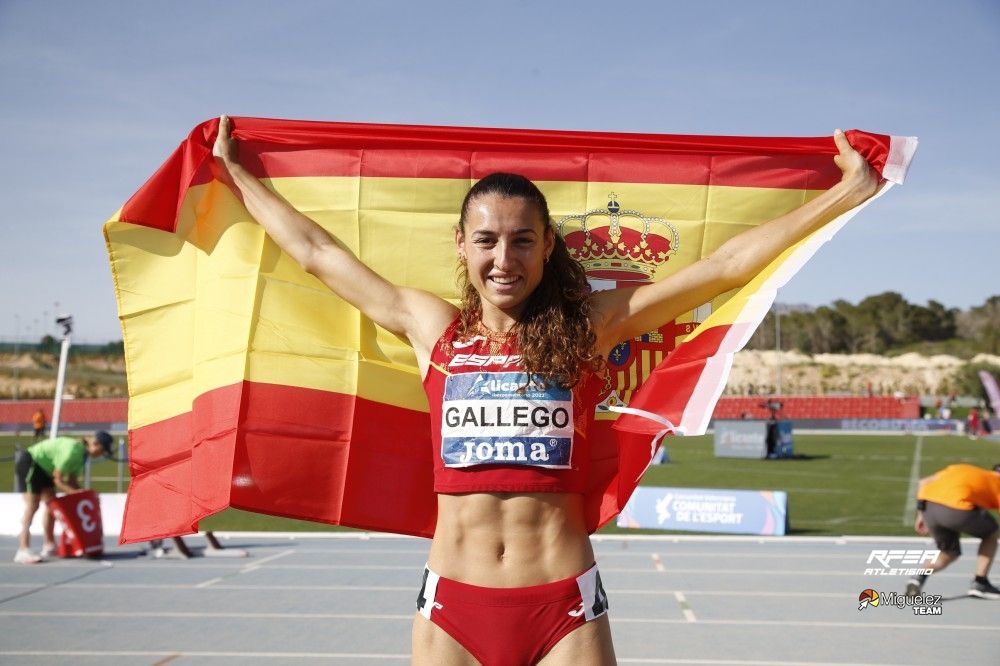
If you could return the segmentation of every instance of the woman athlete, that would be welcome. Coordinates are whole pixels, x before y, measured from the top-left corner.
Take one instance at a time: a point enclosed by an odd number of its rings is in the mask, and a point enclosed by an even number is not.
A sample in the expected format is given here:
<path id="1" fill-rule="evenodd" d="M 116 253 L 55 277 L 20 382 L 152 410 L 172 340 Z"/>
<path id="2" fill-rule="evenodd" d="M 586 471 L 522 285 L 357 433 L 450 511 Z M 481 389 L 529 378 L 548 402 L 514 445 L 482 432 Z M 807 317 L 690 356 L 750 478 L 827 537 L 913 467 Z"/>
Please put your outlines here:
<path id="1" fill-rule="evenodd" d="M 366 317 L 412 344 L 428 395 L 436 447 L 434 476 L 439 512 L 412 631 L 413 664 L 615 664 L 605 597 L 584 519 L 583 498 L 587 433 L 607 355 L 619 343 L 656 328 L 724 292 L 744 285 L 785 249 L 874 194 L 878 180 L 841 131 L 834 133 L 842 181 L 800 208 L 732 238 L 707 257 L 654 284 L 590 294 L 584 274 L 554 230 L 543 195 L 528 179 L 512 174 L 493 174 L 474 184 L 463 203 L 454 239 L 464 289 L 461 309 L 426 291 L 394 285 L 375 273 L 321 227 L 274 194 L 240 164 L 228 117 L 223 115 L 213 152 L 224 179 L 280 248 Z"/>

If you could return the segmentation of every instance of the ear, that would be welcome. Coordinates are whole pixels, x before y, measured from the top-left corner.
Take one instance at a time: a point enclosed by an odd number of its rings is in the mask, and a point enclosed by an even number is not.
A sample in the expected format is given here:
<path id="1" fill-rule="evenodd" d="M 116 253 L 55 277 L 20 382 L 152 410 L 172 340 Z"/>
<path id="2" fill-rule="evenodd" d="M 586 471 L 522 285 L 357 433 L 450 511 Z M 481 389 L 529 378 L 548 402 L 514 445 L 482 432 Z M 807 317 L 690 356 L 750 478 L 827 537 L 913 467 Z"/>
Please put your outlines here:
<path id="1" fill-rule="evenodd" d="M 464 233 L 460 227 L 456 227 L 455 234 L 455 239 L 456 249 L 460 260 L 465 260 Z"/>
<path id="2" fill-rule="evenodd" d="M 549 258 L 554 250 L 556 233 L 551 225 L 546 225 L 544 248 L 546 261 Z"/>

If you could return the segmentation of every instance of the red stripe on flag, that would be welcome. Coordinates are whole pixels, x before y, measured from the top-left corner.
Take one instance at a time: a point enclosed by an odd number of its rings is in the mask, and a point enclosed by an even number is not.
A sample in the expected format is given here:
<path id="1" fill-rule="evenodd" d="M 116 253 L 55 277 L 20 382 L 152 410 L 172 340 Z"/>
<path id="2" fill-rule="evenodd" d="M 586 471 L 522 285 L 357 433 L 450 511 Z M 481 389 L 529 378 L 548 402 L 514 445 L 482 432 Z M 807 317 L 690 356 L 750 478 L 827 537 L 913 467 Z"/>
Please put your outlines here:
<path id="1" fill-rule="evenodd" d="M 628 182 L 653 184 L 706 185 L 803 189 L 827 189 L 840 180 L 840 173 L 828 155 L 686 155 L 666 157 L 664 153 L 649 154 L 566 152 L 494 152 L 394 150 L 312 149 L 289 152 L 286 147 L 247 141 L 241 149 L 241 164 L 258 178 L 303 177 L 358 177 L 467 179 L 476 180 L 496 171 L 515 172 L 537 181 L 594 182 Z M 196 180 L 205 183 L 211 179 L 210 171 L 202 170 Z"/>
<path id="2" fill-rule="evenodd" d="M 294 387 L 246 382 L 240 445 L 234 465 L 232 507 L 361 528 L 431 536 L 436 518 L 436 499 L 431 491 L 433 484 L 429 422 L 427 413 L 388 405 L 350 395 Z M 386 503 L 386 486 L 392 486 L 393 503 Z M 256 470 L 268 470 L 264 478 Z"/>
<path id="3" fill-rule="evenodd" d="M 196 400 L 193 411 L 130 432 L 133 478 L 130 486 L 120 540 L 121 544 L 195 532 L 199 521 L 228 507 L 305 520 L 430 537 L 437 522 L 428 414 L 349 395 L 281 385 L 244 382 L 207 392 Z M 587 527 L 592 532 L 615 516 L 628 499 L 649 459 L 649 437 L 643 434 L 612 432 L 610 420 L 594 422 L 588 489 L 585 500 Z M 386 484 L 391 485 L 394 502 L 386 503 Z"/>
<path id="4" fill-rule="evenodd" d="M 130 432 L 133 480 L 130 486 L 121 535 L 122 544 L 196 531 L 198 521 L 227 507 L 334 524 L 431 536 L 436 516 L 430 458 L 429 421 L 425 413 L 366 400 L 356 396 L 281 385 L 243 382 L 207 392 L 196 399 L 192 411 Z M 397 502 L 386 505 L 384 488 L 391 483 Z"/>
<path id="5" fill-rule="evenodd" d="M 620 182 L 825 189 L 839 180 L 839 172 L 829 158 L 837 153 L 832 137 L 792 138 L 726 137 L 385 125 L 235 118 L 233 135 L 241 141 L 241 162 L 258 177 L 351 176 L 475 179 L 495 170 L 512 170 L 533 179 L 590 182 Z M 173 231 L 181 200 L 191 185 L 209 182 L 212 177 L 210 154 L 218 124 L 215 118 L 198 126 L 160 169 L 124 206 L 121 216 L 122 221 Z M 890 137 L 851 131 L 848 138 L 880 173 L 888 155 Z"/>

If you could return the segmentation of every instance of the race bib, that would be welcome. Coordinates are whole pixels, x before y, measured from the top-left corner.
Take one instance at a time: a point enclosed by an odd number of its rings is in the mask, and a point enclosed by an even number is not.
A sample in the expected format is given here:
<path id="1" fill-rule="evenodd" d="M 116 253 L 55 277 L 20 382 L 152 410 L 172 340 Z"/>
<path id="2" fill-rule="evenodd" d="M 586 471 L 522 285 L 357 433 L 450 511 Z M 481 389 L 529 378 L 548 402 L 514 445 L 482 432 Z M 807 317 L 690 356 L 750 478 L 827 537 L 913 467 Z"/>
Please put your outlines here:
<path id="1" fill-rule="evenodd" d="M 481 372 L 454 374 L 446 377 L 442 409 L 442 459 L 446 467 L 465 467 L 487 464 L 519 465 L 557 469 L 571 467 L 573 435 L 573 406 L 572 391 L 555 386 L 529 385 L 527 374 L 522 372 Z"/>

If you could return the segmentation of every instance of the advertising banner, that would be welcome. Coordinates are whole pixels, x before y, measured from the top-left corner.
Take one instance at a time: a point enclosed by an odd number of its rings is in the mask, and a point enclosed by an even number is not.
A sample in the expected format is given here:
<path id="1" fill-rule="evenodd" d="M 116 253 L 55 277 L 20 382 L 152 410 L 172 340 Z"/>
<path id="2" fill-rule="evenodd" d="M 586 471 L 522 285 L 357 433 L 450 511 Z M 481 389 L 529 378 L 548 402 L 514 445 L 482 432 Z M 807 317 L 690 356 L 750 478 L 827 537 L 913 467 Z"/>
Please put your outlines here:
<path id="1" fill-rule="evenodd" d="M 787 528 L 787 493 L 783 491 L 757 491 L 639 486 L 618 517 L 617 526 L 628 528 L 644 528 L 701 532 L 784 536 Z"/>

